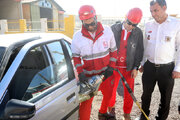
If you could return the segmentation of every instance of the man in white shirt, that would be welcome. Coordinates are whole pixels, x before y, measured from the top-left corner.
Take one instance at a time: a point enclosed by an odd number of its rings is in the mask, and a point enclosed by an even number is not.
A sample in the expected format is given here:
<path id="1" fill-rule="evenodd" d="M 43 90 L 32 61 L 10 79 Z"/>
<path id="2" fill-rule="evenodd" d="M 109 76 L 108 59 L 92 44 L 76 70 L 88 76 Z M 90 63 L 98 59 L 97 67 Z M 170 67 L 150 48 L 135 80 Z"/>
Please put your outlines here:
<path id="1" fill-rule="evenodd" d="M 161 97 L 160 102 L 158 113 L 157 117 L 156 115 L 156 120 L 166 120 L 168 116 L 169 113 L 171 97 L 173 89 L 174 83 L 174 79 L 180 77 L 180 21 L 175 18 L 169 16 L 166 12 L 167 7 L 166 2 L 165 0 L 151 0 L 150 5 L 150 10 L 151 14 L 155 21 L 151 21 L 146 24 L 145 27 L 145 39 L 144 46 L 145 48 L 143 60 L 145 63 L 142 62 L 142 67 L 140 69 L 141 72 L 143 72 L 142 79 L 143 89 L 143 93 L 141 98 L 142 100 L 142 108 L 147 115 L 151 114 L 150 113 L 149 106 L 150 108 L 151 96 L 153 91 L 156 84 L 158 85 Z M 140 119 L 142 120 L 146 120 L 146 119 L 142 113 Z M 176 55 L 174 54 L 177 53 Z"/>

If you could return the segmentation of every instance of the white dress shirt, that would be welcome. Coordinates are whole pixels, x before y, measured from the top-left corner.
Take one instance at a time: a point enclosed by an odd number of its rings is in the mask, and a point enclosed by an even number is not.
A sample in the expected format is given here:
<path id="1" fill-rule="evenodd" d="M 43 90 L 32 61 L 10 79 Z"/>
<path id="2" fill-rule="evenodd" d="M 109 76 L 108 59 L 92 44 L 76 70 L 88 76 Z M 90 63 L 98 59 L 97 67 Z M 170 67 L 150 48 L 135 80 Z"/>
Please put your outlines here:
<path id="1" fill-rule="evenodd" d="M 96 30 L 94 33 L 88 31 L 92 38 L 95 39 L 96 34 Z"/>
<path id="2" fill-rule="evenodd" d="M 142 66 L 147 59 L 151 62 L 157 64 L 165 64 L 170 62 L 175 61 L 176 65 L 175 66 L 174 71 L 180 72 L 180 21 L 174 17 L 168 16 L 167 20 L 161 24 L 160 24 L 155 21 L 148 22 L 145 26 L 145 35 L 144 48 L 145 48 L 143 61 L 142 64 Z"/>
<path id="3" fill-rule="evenodd" d="M 133 30 L 129 31 L 127 31 L 122 23 L 122 30 L 124 30 L 124 36 L 123 40 L 126 40 L 127 38 L 127 34 Z M 121 39 L 121 38 L 120 37 L 120 39 Z"/>

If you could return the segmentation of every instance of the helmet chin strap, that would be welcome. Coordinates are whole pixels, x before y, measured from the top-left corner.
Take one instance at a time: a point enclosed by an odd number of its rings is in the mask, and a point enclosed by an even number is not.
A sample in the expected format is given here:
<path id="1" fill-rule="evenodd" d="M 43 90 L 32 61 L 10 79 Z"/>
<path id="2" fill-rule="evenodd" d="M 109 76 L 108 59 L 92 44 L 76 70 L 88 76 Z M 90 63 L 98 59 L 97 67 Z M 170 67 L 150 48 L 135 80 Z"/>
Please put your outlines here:
<path id="1" fill-rule="evenodd" d="M 98 17 L 94 16 L 94 20 L 97 26 L 97 18 Z"/>

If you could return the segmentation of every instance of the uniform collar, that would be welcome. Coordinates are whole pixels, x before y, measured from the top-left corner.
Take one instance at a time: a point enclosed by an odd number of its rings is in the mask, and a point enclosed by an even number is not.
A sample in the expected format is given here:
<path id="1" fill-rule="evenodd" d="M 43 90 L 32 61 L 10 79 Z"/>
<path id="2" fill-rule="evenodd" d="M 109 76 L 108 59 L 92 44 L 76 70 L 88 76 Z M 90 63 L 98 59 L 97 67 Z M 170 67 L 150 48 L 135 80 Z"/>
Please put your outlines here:
<path id="1" fill-rule="evenodd" d="M 124 26 L 125 22 L 123 22 L 122 26 L 122 30 L 124 30 L 128 32 L 132 32 L 133 29 L 129 31 L 126 30 Z"/>
<path id="2" fill-rule="evenodd" d="M 170 18 L 172 17 L 168 15 L 167 19 L 165 20 L 168 22 L 169 22 L 173 19 Z"/>

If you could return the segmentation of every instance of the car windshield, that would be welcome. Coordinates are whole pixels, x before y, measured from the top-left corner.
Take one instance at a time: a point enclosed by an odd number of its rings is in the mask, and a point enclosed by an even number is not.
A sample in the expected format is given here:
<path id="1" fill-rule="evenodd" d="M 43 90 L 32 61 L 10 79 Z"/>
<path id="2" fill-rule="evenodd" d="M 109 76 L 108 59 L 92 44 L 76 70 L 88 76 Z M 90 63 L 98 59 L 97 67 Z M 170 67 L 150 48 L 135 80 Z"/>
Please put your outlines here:
<path id="1" fill-rule="evenodd" d="M 2 59 L 4 55 L 5 51 L 6 48 L 4 47 L 0 47 L 0 64 L 2 61 Z"/>

